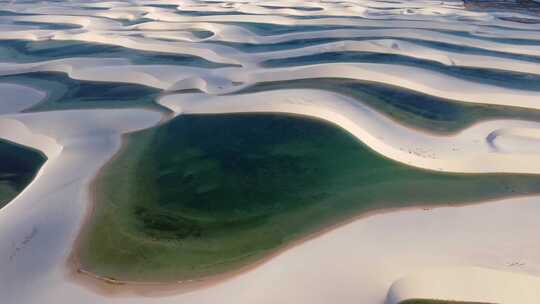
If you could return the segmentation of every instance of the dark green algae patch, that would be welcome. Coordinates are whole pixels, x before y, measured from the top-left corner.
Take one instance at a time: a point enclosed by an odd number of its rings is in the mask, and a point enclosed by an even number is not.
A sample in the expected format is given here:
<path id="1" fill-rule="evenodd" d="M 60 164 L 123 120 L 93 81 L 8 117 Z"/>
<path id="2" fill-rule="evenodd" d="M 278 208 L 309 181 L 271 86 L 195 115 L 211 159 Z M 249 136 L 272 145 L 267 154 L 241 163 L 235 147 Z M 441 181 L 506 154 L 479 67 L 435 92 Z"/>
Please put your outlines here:
<path id="1" fill-rule="evenodd" d="M 0 140 L 0 209 L 6 205 L 28 186 L 46 160 L 45 156 L 41 153 L 35 150 L 12 143 L 4 140 Z"/>
<path id="2" fill-rule="evenodd" d="M 190 115 L 180 116 L 161 126 L 131 134 L 121 152 L 102 172 L 96 182 L 96 207 L 81 240 L 80 260 L 83 269 L 100 276 L 122 281 L 136 281 L 167 282 L 205 277 L 234 270 L 260 259 L 298 239 L 371 210 L 427 204 L 445 204 L 456 205 L 478 201 L 540 192 L 540 179 L 534 175 L 486 174 L 449 174 L 412 168 L 382 157 L 338 127 L 329 123 L 297 116 L 265 114 L 229 114 L 225 115 Z"/>

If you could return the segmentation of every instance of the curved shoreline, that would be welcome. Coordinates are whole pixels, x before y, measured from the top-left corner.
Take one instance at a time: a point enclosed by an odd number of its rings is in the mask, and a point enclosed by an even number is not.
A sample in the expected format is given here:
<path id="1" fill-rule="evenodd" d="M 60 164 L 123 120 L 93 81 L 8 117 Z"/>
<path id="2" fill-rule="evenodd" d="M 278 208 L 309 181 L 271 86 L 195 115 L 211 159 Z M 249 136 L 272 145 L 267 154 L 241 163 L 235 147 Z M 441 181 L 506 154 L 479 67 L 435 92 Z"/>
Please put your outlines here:
<path id="1" fill-rule="evenodd" d="M 79 284 L 104 296 L 119 297 L 128 297 L 134 295 L 149 297 L 159 297 L 183 294 L 218 285 L 231 279 L 242 275 L 265 264 L 276 257 L 305 243 L 320 237 L 357 221 L 380 215 L 398 212 L 422 210 L 428 212 L 434 209 L 449 208 L 460 208 L 525 197 L 540 197 L 538 194 L 528 195 L 522 195 L 458 204 L 421 204 L 404 207 L 384 207 L 380 209 L 369 210 L 310 233 L 295 240 L 289 242 L 283 246 L 274 250 L 270 250 L 261 257 L 234 270 L 185 281 L 169 282 L 143 282 L 119 280 L 100 276 L 84 269 L 79 260 L 79 245 L 85 229 L 89 226 L 96 203 L 96 182 L 109 163 L 113 162 L 126 146 L 125 139 L 129 135 L 125 134 L 122 147 L 107 163 L 102 166 L 92 180 L 89 200 L 90 208 L 85 217 L 84 223 L 73 246 L 67 263 L 69 271 L 67 276 Z"/>
<path id="2" fill-rule="evenodd" d="M 13 196 L 4 201 L 0 201 L 0 210 L 7 206 L 20 195 L 28 188 L 29 188 L 41 173 L 42 170 L 46 164 L 48 160 L 48 158 L 45 153 L 39 150 L 26 145 L 24 145 L 11 141 L 0 138 L 0 143 L 4 143 L 11 146 L 18 147 L 16 148 L 21 149 L 26 153 L 30 152 L 34 153 L 41 158 L 41 164 L 36 168 L 34 173 L 32 174 L 32 178 L 23 186 L 22 190 L 19 191 Z"/>
<path id="3" fill-rule="evenodd" d="M 330 92 L 310 89 L 287 89 L 276 91 L 268 91 L 248 94 L 209 96 L 202 94 L 176 94 L 166 95 L 157 101 L 178 115 L 185 114 L 265 113 L 280 113 L 301 115 L 324 120 L 334 124 L 346 130 L 359 140 L 381 155 L 398 162 L 415 167 L 429 170 L 459 173 L 517 173 L 532 174 L 540 172 L 540 166 L 534 166 L 536 155 L 518 151 L 510 153 L 492 150 L 485 140 L 494 130 L 522 128 L 537 129 L 540 123 L 515 120 L 499 120 L 479 122 L 453 135 L 434 135 L 427 132 L 419 132 L 397 123 L 367 106 L 357 102 L 349 97 Z M 537 148 L 535 139 L 522 143 Z"/>
<path id="4" fill-rule="evenodd" d="M 97 275 L 85 269 L 79 261 L 79 246 L 85 230 L 89 227 L 96 204 L 96 183 L 100 176 L 107 168 L 126 148 L 129 134 L 123 134 L 121 147 L 110 160 L 102 166 L 92 180 L 89 200 L 90 210 L 86 213 L 84 223 L 79 233 L 68 262 L 69 271 L 68 276 L 79 284 L 104 296 L 127 297 L 134 295 L 149 297 L 158 297 L 183 294 L 215 286 L 246 273 L 259 267 L 283 253 L 319 237 L 355 222 L 377 215 L 414 210 L 422 210 L 426 211 L 443 208 L 458 208 L 526 197 L 540 197 L 538 194 L 526 195 L 518 195 L 479 201 L 456 204 L 424 204 L 420 202 L 415 205 L 404 207 L 389 207 L 375 208 L 358 214 L 312 232 L 275 249 L 267 251 L 256 258 L 233 270 L 227 271 L 190 280 L 171 282 L 144 282 L 120 280 Z M 171 118 L 163 117 L 162 123 Z M 328 123 L 340 125 L 332 121 L 325 121 Z M 326 119 L 317 117 L 309 119 Z M 176 115 L 182 115 L 182 113 L 176 112 Z M 172 112 L 176 110 L 169 107 Z M 247 114 L 251 112 L 241 112 Z M 165 106 L 171 105 L 161 104 Z"/>

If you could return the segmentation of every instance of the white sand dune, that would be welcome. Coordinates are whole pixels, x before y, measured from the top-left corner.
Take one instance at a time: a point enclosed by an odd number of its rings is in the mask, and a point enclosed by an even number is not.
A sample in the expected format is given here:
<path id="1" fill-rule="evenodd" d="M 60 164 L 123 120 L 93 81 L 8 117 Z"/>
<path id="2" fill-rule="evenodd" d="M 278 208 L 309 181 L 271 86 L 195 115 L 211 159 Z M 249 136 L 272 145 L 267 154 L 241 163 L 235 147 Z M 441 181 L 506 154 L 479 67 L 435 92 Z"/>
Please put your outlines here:
<path id="1" fill-rule="evenodd" d="M 395 304 L 387 301 L 387 293 L 394 281 L 417 273 L 423 269 L 474 267 L 488 268 L 503 272 L 493 276 L 492 281 L 514 277 L 505 272 L 528 273 L 535 276 L 540 275 L 540 264 L 537 258 L 540 252 L 536 236 L 539 227 L 537 215 L 539 211 L 538 198 L 524 198 L 459 208 L 442 208 L 427 210 L 412 210 L 382 214 L 356 221 L 287 251 L 256 268 L 217 285 L 187 293 L 167 296 L 142 297 L 135 294 L 115 297 L 97 293 L 73 282 L 62 272 L 46 271 L 38 276 L 41 281 L 23 285 L 33 292 L 21 291 L 12 303 L 54 303 L 68 300 L 83 304 L 98 303 L 244 303 L 307 303 L 322 304 L 331 302 L 354 303 Z M 525 293 L 513 293 L 505 304 L 538 304 L 538 298 L 530 299 L 525 298 Z M 398 299 L 415 296 L 414 290 L 425 290 L 420 286 L 412 286 L 407 289 L 399 289 Z M 467 278 L 455 277 L 444 280 L 459 297 L 458 284 Z M 523 277 L 524 290 L 537 286 L 538 279 Z M 10 295 L 21 289 L 16 285 L 11 285 Z M 481 288 L 486 286 L 477 281 L 472 285 Z M 437 298 L 440 294 L 434 293 L 421 293 Z M 433 282 L 437 282 L 437 277 L 429 277 Z M 498 299 L 508 299 L 503 293 Z M 447 227 L 460 227 L 450 231 Z M 477 295 L 486 293 L 482 289 Z"/>
<path id="2" fill-rule="evenodd" d="M 500 70 L 533 74 L 540 75 L 540 68 L 538 64 L 531 62 L 506 58 L 501 58 L 493 56 L 466 54 L 450 51 L 444 51 L 423 46 L 419 44 L 393 39 L 373 39 L 375 40 L 355 41 L 348 40 L 296 49 L 263 53 L 256 53 L 247 58 L 259 63 L 268 60 L 285 59 L 289 58 L 334 52 L 371 52 L 381 54 L 393 54 L 425 60 L 434 61 L 445 65 L 475 68 L 488 68 L 496 70 Z"/>
<path id="3" fill-rule="evenodd" d="M 464 102 L 515 106 L 534 109 L 540 109 L 539 97 L 540 91 L 534 91 L 506 88 L 498 86 L 465 80 L 427 69 L 395 64 L 357 63 L 331 63 L 327 64 L 318 64 L 288 68 L 281 68 L 256 70 L 252 73 L 230 73 L 229 78 L 233 81 L 255 81 L 259 82 L 292 80 L 297 79 L 308 79 L 325 77 L 334 78 L 343 78 L 370 81 L 396 86 L 438 97 L 451 99 Z"/>
<path id="4" fill-rule="evenodd" d="M 540 130 L 535 128 L 503 128 L 492 131 L 487 137 L 487 141 L 492 147 L 492 148 L 498 152 L 503 152 L 514 153 L 512 152 L 528 153 L 532 154 L 540 152 Z"/>
<path id="5" fill-rule="evenodd" d="M 377 152 L 389 158 L 409 165 L 427 169 L 451 172 L 482 173 L 507 172 L 522 173 L 540 173 L 540 164 L 536 165 L 539 137 L 540 123 L 508 120 L 502 120 L 483 122 L 468 128 L 457 134 L 449 136 L 438 136 L 420 132 L 404 127 L 355 100 L 335 93 L 315 90 L 277 90 L 250 94 L 217 96 L 209 97 L 203 94 L 178 94 L 168 95 L 160 99 L 160 103 L 178 114 L 188 114 L 262 112 L 290 113 L 309 116 L 329 121 L 343 128 Z M 521 138 L 519 148 L 514 148 L 513 142 L 508 142 L 511 129 L 513 137 Z M 499 133 L 494 144 L 493 132 Z M 504 137 L 501 130 L 507 130 Z M 506 140 L 499 140 L 502 136 Z"/>
<path id="6" fill-rule="evenodd" d="M 54 278 L 62 281 L 66 280 L 66 261 L 88 208 L 88 190 L 89 184 L 99 168 L 119 149 L 121 133 L 149 127 L 160 121 L 160 113 L 142 110 L 88 110 L 84 111 L 63 111 L 32 114 L 16 114 L 9 116 L 0 116 L 0 137 L 44 151 L 48 159 L 33 183 L 0 211 L 0 264 L 2 268 L 0 276 L 0 291 L 3 303 L 35 303 L 36 299 L 26 300 L 46 290 L 49 281 L 54 286 Z"/>
<path id="7" fill-rule="evenodd" d="M 32 63 L 0 63 L 0 76 L 42 71 L 51 72 L 62 72 L 74 79 L 93 81 L 121 82 L 139 84 L 171 91 L 177 90 L 196 89 L 213 94 L 221 94 L 233 92 L 245 86 L 235 86 L 234 83 L 250 83 L 319 78 L 343 78 L 376 82 L 400 87 L 430 95 L 464 102 L 514 106 L 535 109 L 540 109 L 540 91 L 507 88 L 484 83 L 465 80 L 427 69 L 395 64 L 365 63 L 337 63 L 317 64 L 304 66 L 268 69 L 258 68 L 232 68 L 210 69 L 191 67 L 181 67 L 157 65 L 130 65 L 125 59 L 71 58 Z M 412 79 L 409 75 L 416 75 Z"/>
<path id="8" fill-rule="evenodd" d="M 492 51 L 526 55 L 540 55 L 540 49 L 536 43 L 538 26 L 533 24 L 520 24 L 505 22 L 491 18 L 484 24 L 470 24 L 447 18 L 445 23 L 409 20 L 400 21 L 395 18 L 403 14 L 391 13 L 391 17 L 381 21 L 373 20 L 340 18 L 294 19 L 285 14 L 273 15 L 252 15 L 259 9 L 269 10 L 261 5 L 245 4 L 226 9 L 230 11 L 240 11 L 244 7 L 249 14 L 235 15 L 203 16 L 181 16 L 163 9 L 146 6 L 130 7 L 105 4 L 110 10 L 93 12 L 88 10 L 77 11 L 73 7 L 18 9 L 15 4 L 9 9 L 16 12 L 48 14 L 47 15 L 7 16 L 2 18 L 12 22 L 34 22 L 78 25 L 82 29 L 55 30 L 30 28 L 26 30 L 24 26 L 19 26 L 19 30 L 5 30 L 0 33 L 1 39 L 17 39 L 40 40 L 46 39 L 65 40 L 77 40 L 117 45 L 141 50 L 196 55 L 211 61 L 222 63 L 243 64 L 236 59 L 246 55 L 230 47 L 213 43 L 199 43 L 203 41 L 216 41 L 265 44 L 280 43 L 301 39 L 332 38 L 360 39 L 379 37 L 398 39 L 413 39 L 459 46 L 463 45 Z M 276 35 L 259 35 L 248 28 L 234 24 L 240 22 L 264 22 L 292 26 L 337 26 L 360 27 L 352 29 L 344 28 L 340 29 L 316 30 Z M 152 19 L 152 22 L 124 26 L 119 20 L 135 20 L 142 17 Z M 190 33 L 194 29 L 206 30 L 213 33 L 210 37 L 199 38 Z M 521 39 L 526 43 L 517 44 L 492 40 L 502 37 Z M 212 11 L 206 4 L 198 9 L 204 12 Z M 336 12 L 333 5 L 323 13 Z M 519 25 L 528 29 L 514 29 L 510 27 Z M 225 22 L 236 22 L 231 24 Z"/>
<path id="9" fill-rule="evenodd" d="M 19 85 L 10 83 L 0 83 L 0 115 L 20 112 L 33 106 L 40 102 L 46 97 L 46 93 L 36 89 L 26 86 Z"/>
<path id="10" fill-rule="evenodd" d="M 72 58 L 70 59 L 61 59 L 42 62 L 13 64 L 9 63 L 0 63 L 0 75 L 11 75 L 35 72 L 59 72 L 67 74 L 70 78 L 89 81 L 101 81 L 138 84 L 165 90 L 192 89 L 200 89 L 206 92 L 224 92 L 231 87 L 230 81 L 222 77 L 214 76 L 211 69 L 207 69 L 191 67 L 182 67 L 155 65 L 131 65 L 128 60 L 119 58 L 112 58 L 108 59 L 98 58 Z"/>
<path id="11" fill-rule="evenodd" d="M 0 39 L 7 48 L 11 39 L 44 42 L 25 50 L 47 55 L 47 41 L 80 41 L 166 55 L 196 56 L 208 61 L 232 66 L 212 69 L 179 65 L 135 64 L 126 58 L 78 57 L 26 62 L 9 61 L 0 63 L 0 76 L 40 72 L 59 72 L 79 80 L 141 84 L 170 92 L 158 101 L 177 114 L 268 112 L 299 114 L 326 120 L 343 128 L 378 153 L 396 161 L 426 169 L 465 173 L 540 173 L 540 123 L 516 120 L 484 121 L 449 136 L 439 136 L 404 127 L 352 98 L 322 90 L 288 89 L 239 95 L 233 93 L 259 82 L 325 78 L 343 78 L 381 83 L 455 101 L 540 109 L 538 85 L 540 46 L 540 17 L 517 12 L 466 10 L 462 1 L 401 0 L 303 1 L 262 0 L 202 1 L 186 0 L 72 1 L 30 2 L 0 0 Z M 19 113 L 42 101 L 46 94 L 25 85 L 0 82 L 0 137 L 41 151 L 49 158 L 32 183 L 0 212 L 0 302 L 10 304 L 61 303 L 183 303 L 188 304 L 241 303 L 337 303 L 394 304 L 409 298 L 432 298 L 517 304 L 540 304 L 540 246 L 536 239 L 540 226 L 538 197 L 517 198 L 458 208 L 412 209 L 373 215 L 353 222 L 290 249 L 248 271 L 217 284 L 186 293 L 146 297 L 136 293 L 122 296 L 101 293 L 75 280 L 67 260 L 90 204 L 89 185 L 101 166 L 120 148 L 122 134 L 156 125 L 162 118 L 162 114 L 144 109 L 58 111 L 38 113 Z M 266 61 L 322 54 L 333 52 L 353 52 L 403 56 L 402 60 L 422 60 L 422 67 L 396 63 L 340 62 L 272 68 L 262 65 Z M 451 67 L 496 70 L 509 79 L 508 85 L 443 72 Z M 176 90 L 198 89 L 204 93 L 177 94 Z M 528 22 L 511 22 L 507 18 L 527 18 Z M 520 78 L 510 78 L 511 73 L 521 73 Z"/>
<path id="12" fill-rule="evenodd" d="M 424 270 L 407 276 L 394 283 L 391 288 L 387 300 L 387 304 L 398 304 L 407 299 L 436 299 L 453 301 L 495 303 L 536 303 L 540 297 L 540 278 L 507 272 L 475 267 L 450 267 L 446 268 L 437 268 Z"/>

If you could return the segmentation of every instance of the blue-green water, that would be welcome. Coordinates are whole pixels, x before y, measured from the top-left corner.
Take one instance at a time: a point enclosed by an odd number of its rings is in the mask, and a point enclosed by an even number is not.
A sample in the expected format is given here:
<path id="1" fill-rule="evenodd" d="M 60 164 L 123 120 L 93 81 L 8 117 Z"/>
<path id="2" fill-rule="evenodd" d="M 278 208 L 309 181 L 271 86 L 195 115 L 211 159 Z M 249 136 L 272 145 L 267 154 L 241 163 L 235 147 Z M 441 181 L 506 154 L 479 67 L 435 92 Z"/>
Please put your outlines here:
<path id="1" fill-rule="evenodd" d="M 199 67 L 208 68 L 217 68 L 231 66 L 226 64 L 215 63 L 196 56 L 169 54 L 141 51 L 112 45 L 71 41 L 35 41 L 13 40 L 0 40 L 0 61 L 19 62 L 29 62 L 78 57 L 109 58 L 123 58 L 128 59 L 135 64 L 174 65 Z"/>
<path id="2" fill-rule="evenodd" d="M 474 82 L 483 83 L 487 83 L 501 87 L 540 91 L 540 76 L 533 74 L 529 74 L 490 69 L 488 68 L 476 68 L 444 65 L 437 62 L 392 54 L 385 54 L 366 52 L 329 52 L 297 57 L 290 57 L 283 59 L 268 60 L 262 64 L 267 67 L 285 67 L 298 66 L 322 63 L 378 63 L 402 65 L 411 66 L 435 71 Z"/>
<path id="3" fill-rule="evenodd" d="M 5 83 L 11 83 L 29 86 L 33 87 L 42 91 L 47 92 L 47 96 L 45 100 L 29 109 L 26 112 L 49 110 L 87 108 L 107 108 L 130 107 L 157 107 L 154 101 L 160 93 L 160 90 L 140 85 L 123 83 L 88 81 L 80 81 L 69 78 L 66 74 L 60 73 L 52 73 L 37 72 L 20 75 L 6 76 L 0 77 L 0 82 Z"/>
<path id="4" fill-rule="evenodd" d="M 11 143 L 0 139 L 0 209 L 8 203 L 30 183 L 46 160 L 42 154 L 34 150 Z"/>
<path id="5" fill-rule="evenodd" d="M 99 275 L 120 280 L 139 281 L 172 281 L 195 278 L 232 270 L 261 258 L 295 239 L 370 210 L 421 204 L 459 203 L 540 192 L 540 179 L 533 175 L 453 174 L 426 171 L 406 166 L 380 156 L 338 127 L 320 121 L 294 116 L 262 114 L 231 115 L 183 115 L 161 126 L 132 134 L 122 152 L 107 167 L 96 181 L 98 200 L 90 227 L 84 237 L 81 249 L 83 268 Z"/>
<path id="6" fill-rule="evenodd" d="M 422 129 L 429 132 L 452 133 L 463 129 L 479 121 L 493 119 L 516 119 L 540 121 L 540 111 L 513 107 L 465 103 L 453 100 L 440 98 L 393 86 L 364 81 L 335 78 L 317 78 L 315 79 L 303 79 L 278 82 L 265 82 L 254 85 L 237 93 L 241 94 L 272 90 L 287 89 L 301 89 L 301 88 L 326 90 L 349 96 L 404 125 L 414 128 Z"/>

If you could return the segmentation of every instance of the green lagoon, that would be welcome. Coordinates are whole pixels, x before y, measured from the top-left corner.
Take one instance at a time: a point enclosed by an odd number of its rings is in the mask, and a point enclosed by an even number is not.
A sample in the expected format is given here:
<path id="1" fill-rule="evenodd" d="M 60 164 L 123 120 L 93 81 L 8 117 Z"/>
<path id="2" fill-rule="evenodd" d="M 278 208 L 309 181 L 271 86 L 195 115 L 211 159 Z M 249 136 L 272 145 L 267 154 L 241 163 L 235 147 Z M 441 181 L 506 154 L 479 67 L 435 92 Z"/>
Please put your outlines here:
<path id="1" fill-rule="evenodd" d="M 129 136 L 122 152 L 109 163 L 96 181 L 97 199 L 95 211 L 82 237 L 80 257 L 83 268 L 98 275 L 118 280 L 141 281 L 172 281 L 204 277 L 233 270 L 262 258 L 298 239 L 371 210 L 426 204 L 458 204 L 540 192 L 540 179 L 532 175 L 446 174 L 412 168 L 382 157 L 338 127 L 321 121 L 295 116 L 264 114 L 235 114 L 231 115 L 184 115 L 155 128 L 134 133 Z"/>

